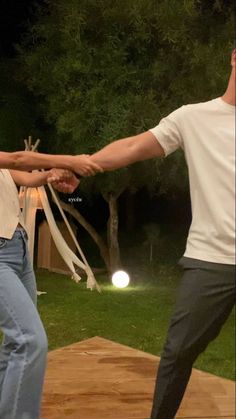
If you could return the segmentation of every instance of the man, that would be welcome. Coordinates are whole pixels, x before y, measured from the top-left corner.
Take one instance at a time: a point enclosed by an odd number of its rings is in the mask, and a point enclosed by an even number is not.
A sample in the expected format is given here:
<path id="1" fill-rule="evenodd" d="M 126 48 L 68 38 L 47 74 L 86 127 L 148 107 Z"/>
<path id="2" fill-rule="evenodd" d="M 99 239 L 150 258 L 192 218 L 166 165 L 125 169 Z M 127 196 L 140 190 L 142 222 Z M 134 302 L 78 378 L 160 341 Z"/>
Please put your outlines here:
<path id="1" fill-rule="evenodd" d="M 34 273 L 30 262 L 27 244 L 27 237 L 20 209 L 16 185 L 35 187 L 50 183 L 60 191 L 70 193 L 78 186 L 79 182 L 71 171 L 55 169 L 39 172 L 30 173 L 23 171 L 39 168 L 62 167 L 66 169 L 71 168 L 83 176 L 90 175 L 101 169 L 96 164 L 90 161 L 87 156 L 56 156 L 44 155 L 32 152 L 24 152 L 8 153 L 0 152 L 0 327 L 5 336 L 0 352 L 0 419 L 38 419 L 40 415 L 40 406 L 46 362 L 47 346 L 47 338 L 43 326 L 36 308 L 36 286 Z"/>
<path id="2" fill-rule="evenodd" d="M 235 297 L 235 142 L 235 78 L 236 52 L 234 49 L 231 59 L 232 70 L 226 91 L 223 96 L 207 102 L 181 107 L 162 120 L 157 127 L 136 136 L 115 141 L 93 155 L 90 159 L 106 170 L 113 170 L 139 161 L 157 157 L 164 157 L 179 148 L 184 150 L 189 172 L 190 188 L 193 218 L 188 237 L 186 250 L 181 262 L 184 272 L 174 313 L 170 325 L 159 368 L 154 396 L 151 419 L 173 419 L 179 407 L 191 374 L 192 366 L 197 357 L 218 334 L 233 308 Z"/>

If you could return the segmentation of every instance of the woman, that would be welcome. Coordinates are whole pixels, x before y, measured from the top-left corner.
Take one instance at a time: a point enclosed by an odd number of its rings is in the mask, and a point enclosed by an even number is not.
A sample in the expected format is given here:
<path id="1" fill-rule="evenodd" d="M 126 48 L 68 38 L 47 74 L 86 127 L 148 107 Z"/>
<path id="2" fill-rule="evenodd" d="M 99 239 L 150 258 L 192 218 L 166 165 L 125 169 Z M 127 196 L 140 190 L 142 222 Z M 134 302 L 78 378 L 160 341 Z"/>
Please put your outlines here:
<path id="1" fill-rule="evenodd" d="M 48 156 L 30 152 L 8 153 L 0 152 L 0 327 L 4 335 L 4 338 L 0 352 L 0 419 L 38 419 L 40 415 L 40 406 L 46 362 L 47 350 L 47 337 L 36 307 L 36 285 L 34 272 L 29 259 L 27 244 L 27 237 L 20 209 L 16 185 L 31 187 L 41 186 L 49 182 L 59 191 L 71 193 L 78 186 L 79 182 L 72 172 L 67 170 L 53 169 L 42 172 L 29 173 L 24 171 L 30 169 L 57 166 L 68 167 L 68 160 L 62 156 L 50 156 L 50 162 Z M 91 174 L 99 169 L 94 163 L 90 164 L 87 156 L 78 156 L 71 167 L 82 175 Z M 16 167 L 21 170 L 6 170 L 7 166 L 10 169 Z M 17 161 L 13 156 L 17 154 Z"/>

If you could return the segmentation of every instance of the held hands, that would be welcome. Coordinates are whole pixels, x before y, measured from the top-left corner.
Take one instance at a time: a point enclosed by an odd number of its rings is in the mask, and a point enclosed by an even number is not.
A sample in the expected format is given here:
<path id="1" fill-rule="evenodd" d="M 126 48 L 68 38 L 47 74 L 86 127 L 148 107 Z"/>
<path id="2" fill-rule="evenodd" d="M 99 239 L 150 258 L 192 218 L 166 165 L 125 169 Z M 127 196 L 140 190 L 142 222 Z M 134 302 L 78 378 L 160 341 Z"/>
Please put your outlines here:
<path id="1" fill-rule="evenodd" d="M 78 186 L 80 182 L 79 181 L 74 174 L 74 173 L 68 170 L 60 169 L 50 169 L 52 170 L 48 171 L 47 182 L 51 184 L 58 191 L 64 193 L 73 193 L 74 191 Z"/>
<path id="2" fill-rule="evenodd" d="M 53 187 L 60 192 L 67 193 L 73 193 L 80 183 L 79 179 L 74 175 L 77 174 L 83 177 L 87 177 L 95 175 L 95 174 L 103 172 L 102 168 L 91 160 L 89 155 L 81 154 L 83 155 L 71 156 L 71 170 L 57 169 L 52 169 L 48 171 L 47 182 L 52 184 Z"/>
<path id="3" fill-rule="evenodd" d="M 100 173 L 104 170 L 98 165 L 91 160 L 89 155 L 82 154 L 82 155 L 73 156 L 72 159 L 72 170 L 76 173 L 84 177 L 87 177 L 95 175 L 96 173 Z"/>

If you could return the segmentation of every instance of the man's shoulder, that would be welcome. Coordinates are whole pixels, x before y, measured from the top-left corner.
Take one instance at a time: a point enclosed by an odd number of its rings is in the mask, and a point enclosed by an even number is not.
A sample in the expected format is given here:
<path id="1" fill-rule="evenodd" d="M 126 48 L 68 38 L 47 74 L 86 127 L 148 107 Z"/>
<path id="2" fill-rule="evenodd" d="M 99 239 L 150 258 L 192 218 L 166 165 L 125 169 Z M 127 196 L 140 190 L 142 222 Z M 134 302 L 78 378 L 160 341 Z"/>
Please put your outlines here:
<path id="1" fill-rule="evenodd" d="M 194 103 L 183 105 L 176 109 L 167 115 L 163 117 L 160 123 L 169 122 L 174 124 L 177 126 L 182 126 L 180 125 L 189 121 L 195 120 L 195 117 L 200 118 L 206 118 L 207 114 L 211 115 L 215 115 L 217 111 L 220 108 L 219 103 L 219 98 L 203 102 Z"/>
<path id="2" fill-rule="evenodd" d="M 193 103 L 185 105 L 182 107 L 184 112 L 198 111 L 199 109 L 199 111 L 203 110 L 203 111 L 216 109 L 218 106 L 219 97 L 211 100 L 203 102 Z"/>
<path id="3" fill-rule="evenodd" d="M 202 112 L 211 111 L 217 108 L 218 104 L 218 97 L 217 99 L 213 99 L 205 102 L 192 103 L 183 105 L 170 113 L 169 116 L 170 116 L 177 119 L 183 117 L 192 113 L 199 112 L 204 111 Z"/>

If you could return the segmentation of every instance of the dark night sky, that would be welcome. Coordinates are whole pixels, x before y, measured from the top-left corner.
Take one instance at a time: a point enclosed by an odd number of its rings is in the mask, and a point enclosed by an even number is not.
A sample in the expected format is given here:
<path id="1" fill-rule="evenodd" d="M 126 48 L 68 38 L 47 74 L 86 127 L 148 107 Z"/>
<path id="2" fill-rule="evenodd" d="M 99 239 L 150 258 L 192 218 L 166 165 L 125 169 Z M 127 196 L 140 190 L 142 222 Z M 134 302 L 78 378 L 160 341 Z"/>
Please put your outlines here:
<path id="1" fill-rule="evenodd" d="M 1 58 L 5 56 L 11 57 L 14 56 L 14 44 L 19 42 L 21 35 L 24 33 L 26 25 L 29 20 L 32 13 L 32 9 L 35 2 L 34 0 L 0 0 L 0 52 Z"/>

